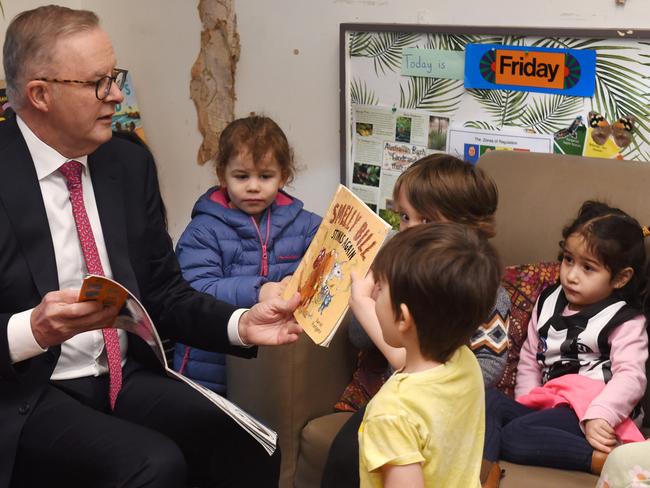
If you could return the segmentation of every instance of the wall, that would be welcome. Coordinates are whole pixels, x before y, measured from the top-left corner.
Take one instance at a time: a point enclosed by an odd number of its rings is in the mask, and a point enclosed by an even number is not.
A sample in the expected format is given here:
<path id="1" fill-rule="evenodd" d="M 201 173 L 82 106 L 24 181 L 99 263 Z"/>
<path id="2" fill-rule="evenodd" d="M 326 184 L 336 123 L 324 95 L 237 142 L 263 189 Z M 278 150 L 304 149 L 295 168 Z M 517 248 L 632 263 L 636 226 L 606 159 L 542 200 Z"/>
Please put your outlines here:
<path id="1" fill-rule="evenodd" d="M 242 48 L 237 77 L 237 113 L 240 117 L 251 111 L 262 112 L 274 118 L 286 131 L 304 168 L 289 191 L 305 201 L 307 208 L 323 212 L 339 179 L 338 38 L 339 22 L 372 22 L 567 27 L 646 28 L 650 13 L 650 3 L 646 0 L 627 0 L 625 7 L 617 7 L 614 0 L 492 0 L 461 0 L 433 2 L 429 0 L 235 0 Z M 115 0 L 108 2 L 97 0 L 59 1 L 62 5 L 92 9 L 100 15 L 105 29 L 113 39 L 119 63 L 132 71 L 143 117 L 144 128 L 159 165 L 162 190 L 169 212 L 171 234 L 176 239 L 189 220 L 192 203 L 214 180 L 210 168 L 196 166 L 196 153 L 200 143 L 194 107 L 189 97 L 190 68 L 199 50 L 200 25 L 195 0 Z M 4 37 L 7 23 L 18 11 L 51 2 L 30 0 L 2 0 L 7 19 L 0 19 L 0 36 Z"/>

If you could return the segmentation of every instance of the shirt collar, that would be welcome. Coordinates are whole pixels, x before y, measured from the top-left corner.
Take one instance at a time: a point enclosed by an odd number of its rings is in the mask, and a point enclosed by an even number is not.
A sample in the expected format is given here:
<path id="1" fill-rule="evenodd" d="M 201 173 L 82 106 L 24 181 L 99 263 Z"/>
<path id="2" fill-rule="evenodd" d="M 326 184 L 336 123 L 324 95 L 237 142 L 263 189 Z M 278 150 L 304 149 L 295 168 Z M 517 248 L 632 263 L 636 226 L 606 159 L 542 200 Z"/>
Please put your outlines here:
<path id="1" fill-rule="evenodd" d="M 70 160 L 39 139 L 20 117 L 16 116 L 18 126 L 24 138 L 31 156 L 34 163 L 39 182 L 56 171 L 61 165 Z M 87 156 L 82 156 L 74 159 L 82 164 L 84 168 L 87 168 Z"/>

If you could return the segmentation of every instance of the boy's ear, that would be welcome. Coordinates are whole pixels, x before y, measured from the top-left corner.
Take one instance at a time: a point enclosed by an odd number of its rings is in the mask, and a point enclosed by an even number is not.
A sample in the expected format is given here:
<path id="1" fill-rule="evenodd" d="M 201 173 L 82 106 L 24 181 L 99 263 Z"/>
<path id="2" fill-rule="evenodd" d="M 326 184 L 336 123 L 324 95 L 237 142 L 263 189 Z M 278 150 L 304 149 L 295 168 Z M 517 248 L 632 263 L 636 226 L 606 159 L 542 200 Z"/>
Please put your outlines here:
<path id="1" fill-rule="evenodd" d="M 400 314 L 398 318 L 398 330 L 403 333 L 404 333 L 411 329 L 414 324 L 412 315 L 407 305 L 401 302 L 400 307 Z"/>
<path id="2" fill-rule="evenodd" d="M 624 287 L 630 281 L 634 274 L 634 270 L 630 267 L 626 267 L 618 272 L 616 276 L 615 276 L 613 280 L 613 284 L 615 289 L 619 289 Z"/>

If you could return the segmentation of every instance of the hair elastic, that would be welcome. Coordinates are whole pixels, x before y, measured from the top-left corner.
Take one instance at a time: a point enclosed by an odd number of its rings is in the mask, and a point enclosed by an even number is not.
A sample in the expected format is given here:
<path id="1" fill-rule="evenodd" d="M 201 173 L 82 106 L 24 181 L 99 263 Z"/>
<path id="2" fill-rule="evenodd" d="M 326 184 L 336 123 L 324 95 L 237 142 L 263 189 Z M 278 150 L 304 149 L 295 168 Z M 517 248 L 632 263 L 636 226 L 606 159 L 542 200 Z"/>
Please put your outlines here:
<path id="1" fill-rule="evenodd" d="M 643 237 L 645 238 L 649 236 L 650 236 L 650 229 L 646 226 L 642 226 Z"/>

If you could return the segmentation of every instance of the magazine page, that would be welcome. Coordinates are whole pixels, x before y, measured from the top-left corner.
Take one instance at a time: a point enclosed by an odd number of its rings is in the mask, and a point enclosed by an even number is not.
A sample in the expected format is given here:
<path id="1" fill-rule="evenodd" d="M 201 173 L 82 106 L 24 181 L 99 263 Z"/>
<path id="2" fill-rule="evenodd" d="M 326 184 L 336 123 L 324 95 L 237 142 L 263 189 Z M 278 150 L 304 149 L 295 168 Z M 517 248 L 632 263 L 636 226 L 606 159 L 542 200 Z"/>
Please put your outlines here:
<path id="1" fill-rule="evenodd" d="M 165 357 L 163 345 L 156 329 L 147 312 L 138 299 L 119 283 L 104 276 L 90 275 L 84 279 L 80 292 L 79 301 L 97 300 L 108 306 L 114 306 L 120 310 L 113 326 L 123 329 L 140 337 L 150 346 L 169 377 L 185 383 L 206 397 L 258 441 L 271 456 L 277 447 L 277 433 L 263 424 L 231 402 L 199 384 L 181 375 L 169 368 Z"/>
<path id="2" fill-rule="evenodd" d="M 262 445 L 269 455 L 273 454 L 276 448 L 278 438 L 277 433 L 263 424 L 230 401 L 211 390 L 168 368 L 167 372 L 169 376 L 174 378 L 187 384 L 201 393 L 218 407 L 257 440 Z"/>
<path id="3" fill-rule="evenodd" d="M 169 369 L 165 357 L 162 342 L 147 312 L 138 300 L 125 288 L 117 282 L 103 276 L 89 275 L 83 281 L 80 293 L 80 301 L 99 300 L 106 306 L 115 306 L 119 311 L 114 327 L 123 329 L 140 337 L 150 346 L 164 368 Z"/>
<path id="4" fill-rule="evenodd" d="M 295 318 L 312 340 L 317 344 L 327 347 L 347 310 L 351 287 L 350 273 L 354 271 L 360 276 L 365 276 L 375 256 L 388 233 L 390 226 L 376 214 L 345 186 L 339 185 L 330 205 L 314 238 L 285 290 L 284 297 L 288 298 L 298 291 L 300 295 L 300 303 L 294 314 Z"/>

